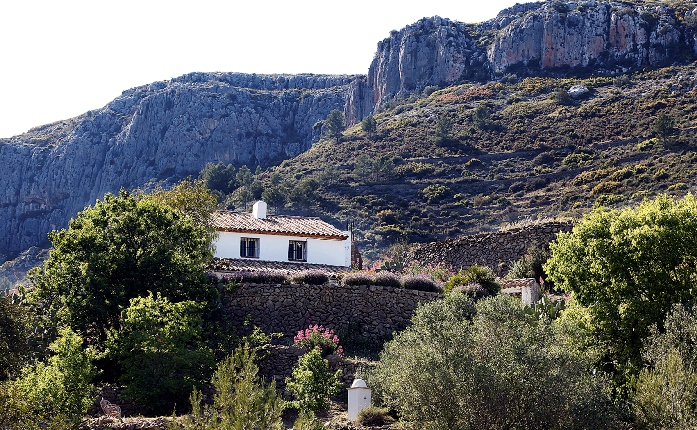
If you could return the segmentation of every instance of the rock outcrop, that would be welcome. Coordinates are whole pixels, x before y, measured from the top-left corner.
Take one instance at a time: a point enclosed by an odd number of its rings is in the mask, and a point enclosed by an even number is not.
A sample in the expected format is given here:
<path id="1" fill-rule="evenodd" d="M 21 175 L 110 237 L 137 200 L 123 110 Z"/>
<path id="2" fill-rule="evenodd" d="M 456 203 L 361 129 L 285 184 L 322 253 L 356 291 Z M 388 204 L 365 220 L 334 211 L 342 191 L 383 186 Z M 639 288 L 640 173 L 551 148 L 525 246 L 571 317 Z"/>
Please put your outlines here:
<path id="1" fill-rule="evenodd" d="M 321 122 L 332 109 L 344 110 L 348 123 L 353 125 L 391 99 L 419 92 L 426 86 L 443 86 L 469 79 L 487 80 L 509 72 L 562 74 L 580 69 L 608 74 L 619 73 L 629 69 L 670 64 L 697 54 L 697 9 L 589 0 L 570 2 L 556 0 L 514 6 L 501 12 L 495 19 L 479 24 L 466 24 L 437 17 L 423 19 L 381 40 L 367 76 L 263 75 L 227 73 L 196 73 L 128 90 L 105 107 L 68 120 L 38 127 L 20 136 L 0 140 L 1 189 L 0 200 L 0 264 L 28 247 L 46 244 L 46 232 L 63 227 L 81 209 L 110 191 L 141 186 L 151 181 L 170 181 L 198 173 L 207 162 L 223 162 L 238 165 L 271 165 L 309 149 L 321 131 Z"/>
<path id="2" fill-rule="evenodd" d="M 237 165 L 270 165 L 311 148 L 315 124 L 325 118 L 330 110 L 344 108 L 350 84 L 356 79 L 351 76 L 268 76 L 227 73 L 194 73 L 165 82 L 158 82 L 129 90 L 103 108 L 72 119 L 35 128 L 22 135 L 0 140 L 0 161 L 4 173 L 0 178 L 0 218 L 4 227 L 0 232 L 0 263 L 31 246 L 46 244 L 46 232 L 67 226 L 67 221 L 86 205 L 91 204 L 108 192 L 115 193 L 121 188 L 139 187 L 153 180 L 166 182 L 197 174 L 207 163 L 220 161 Z"/>
<path id="3" fill-rule="evenodd" d="M 618 67 L 631 67 L 654 66 L 674 62 L 679 51 L 694 51 L 695 45 L 693 30 L 678 19 L 692 16 L 692 11 L 678 11 L 662 6 L 631 6 L 625 3 L 605 2 L 591 0 L 576 2 L 547 2 L 535 11 L 518 12 L 519 16 L 510 21 L 510 15 L 503 20 L 507 24 L 501 28 L 493 43 L 488 48 L 488 59 L 492 72 L 503 73 L 512 66 L 521 65 L 543 69 L 591 67 L 613 71 Z"/>

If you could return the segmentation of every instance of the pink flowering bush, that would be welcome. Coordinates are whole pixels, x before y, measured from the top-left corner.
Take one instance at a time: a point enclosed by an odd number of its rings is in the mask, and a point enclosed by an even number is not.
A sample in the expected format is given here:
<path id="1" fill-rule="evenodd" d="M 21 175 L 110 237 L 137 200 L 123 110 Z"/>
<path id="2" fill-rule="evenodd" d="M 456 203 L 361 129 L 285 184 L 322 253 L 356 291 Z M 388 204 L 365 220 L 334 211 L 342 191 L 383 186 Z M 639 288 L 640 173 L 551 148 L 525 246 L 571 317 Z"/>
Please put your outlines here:
<path id="1" fill-rule="evenodd" d="M 322 357 L 334 354 L 343 355 L 343 347 L 339 345 L 339 338 L 335 335 L 333 330 L 324 327 L 320 325 L 310 325 L 307 329 L 298 331 L 297 335 L 294 338 L 294 343 L 299 346 L 309 351 L 317 348 L 321 353 Z"/>

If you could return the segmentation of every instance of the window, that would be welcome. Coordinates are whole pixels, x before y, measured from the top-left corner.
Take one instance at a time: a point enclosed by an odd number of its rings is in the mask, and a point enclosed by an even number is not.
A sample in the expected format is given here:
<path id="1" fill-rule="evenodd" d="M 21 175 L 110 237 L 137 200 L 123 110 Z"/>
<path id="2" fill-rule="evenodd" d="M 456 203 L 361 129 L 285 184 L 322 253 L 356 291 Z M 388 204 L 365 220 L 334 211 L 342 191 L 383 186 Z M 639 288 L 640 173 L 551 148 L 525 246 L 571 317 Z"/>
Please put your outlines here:
<path id="1" fill-rule="evenodd" d="M 259 258 L 259 238 L 241 238 L 240 247 L 240 256 L 247 258 Z"/>
<path id="2" fill-rule="evenodd" d="M 303 241 L 289 241 L 288 254 L 288 261 L 306 261 L 306 246 L 307 242 Z"/>

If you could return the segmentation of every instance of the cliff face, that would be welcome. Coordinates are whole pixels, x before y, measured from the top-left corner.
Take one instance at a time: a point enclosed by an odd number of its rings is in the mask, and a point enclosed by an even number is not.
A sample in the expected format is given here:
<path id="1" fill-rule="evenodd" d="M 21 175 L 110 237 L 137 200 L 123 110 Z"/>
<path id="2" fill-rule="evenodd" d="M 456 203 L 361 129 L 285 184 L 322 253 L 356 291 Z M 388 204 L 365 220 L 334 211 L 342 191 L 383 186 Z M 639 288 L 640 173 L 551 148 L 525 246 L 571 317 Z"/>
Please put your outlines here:
<path id="1" fill-rule="evenodd" d="M 25 134 L 0 141 L 0 160 L 4 174 L 0 176 L 0 202 L 0 219 L 4 227 L 0 232 L 0 262 L 33 245 L 45 244 L 47 231 L 67 226 L 67 221 L 86 205 L 92 203 L 107 192 L 115 193 L 122 187 L 138 187 L 151 180 L 173 180 L 189 175 L 196 176 L 206 163 L 221 161 L 238 165 L 268 165 L 309 149 L 312 143 L 313 127 L 333 109 L 343 109 L 352 77 L 300 76 L 271 76 L 195 73 L 171 80 L 129 90 L 103 108 L 73 119 L 35 128 Z"/>
<path id="2" fill-rule="evenodd" d="M 469 73 L 481 68 L 486 60 L 483 50 L 477 48 L 475 41 L 468 33 L 465 24 L 436 17 L 423 19 L 399 31 L 395 31 L 386 39 L 378 43 L 376 55 L 370 66 L 367 80 L 372 92 L 372 103 L 378 107 L 385 100 L 394 96 L 402 96 L 421 89 L 428 85 L 446 85 L 460 80 Z"/>
<path id="3" fill-rule="evenodd" d="M 681 22 L 692 15 L 692 11 L 678 11 L 661 6 L 649 7 L 635 6 L 629 7 L 625 4 L 593 1 L 564 3 L 546 3 L 534 12 L 520 13 L 500 30 L 493 43 L 489 46 L 487 54 L 492 72 L 502 73 L 512 66 L 521 64 L 526 66 L 533 65 L 542 69 L 585 67 L 613 70 L 617 67 L 632 67 L 655 66 L 672 62 L 679 51 L 694 51 L 695 39 L 689 26 Z"/>
<path id="4" fill-rule="evenodd" d="M 697 53 L 697 10 L 587 0 L 564 3 L 559 1 L 523 4 L 502 11 L 495 19 L 479 24 L 466 24 L 437 17 L 423 19 L 381 40 L 367 76 L 276 75 L 272 76 L 226 73 L 195 73 L 129 90 L 103 108 L 72 119 L 38 127 L 22 135 L 0 141 L 0 190 L 0 223 L 0 263 L 33 245 L 45 244 L 47 231 L 67 226 L 67 221 L 86 205 L 119 188 L 141 186 L 152 180 L 175 180 L 188 175 L 196 175 L 207 162 L 270 165 L 305 151 L 319 138 L 320 123 L 333 108 L 343 110 L 349 124 L 354 124 L 392 98 L 417 93 L 429 85 L 445 86 L 467 79 L 485 80 L 522 68 L 525 73 L 561 73 L 579 68 L 601 73 L 618 73 L 627 69 L 667 64 Z"/>

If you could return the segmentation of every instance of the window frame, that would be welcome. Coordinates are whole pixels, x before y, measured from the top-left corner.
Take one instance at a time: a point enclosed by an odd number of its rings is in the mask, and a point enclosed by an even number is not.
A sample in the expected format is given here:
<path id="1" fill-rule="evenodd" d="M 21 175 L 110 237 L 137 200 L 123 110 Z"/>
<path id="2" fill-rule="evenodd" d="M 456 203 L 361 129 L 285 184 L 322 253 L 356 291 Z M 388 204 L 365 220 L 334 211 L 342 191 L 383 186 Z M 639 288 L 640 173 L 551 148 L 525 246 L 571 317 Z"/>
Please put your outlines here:
<path id="1" fill-rule="evenodd" d="M 260 252 L 260 238 L 240 237 L 240 258 L 259 258 Z M 250 246 L 248 245 L 254 242 L 253 255 L 249 255 Z"/>
<path id="2" fill-rule="evenodd" d="M 301 241 L 303 240 L 289 240 L 288 251 L 288 261 L 295 262 L 307 262 L 307 240 Z M 302 246 L 302 258 L 297 258 L 298 249 L 297 247 L 298 245 Z M 291 258 L 292 254 L 295 258 Z"/>

